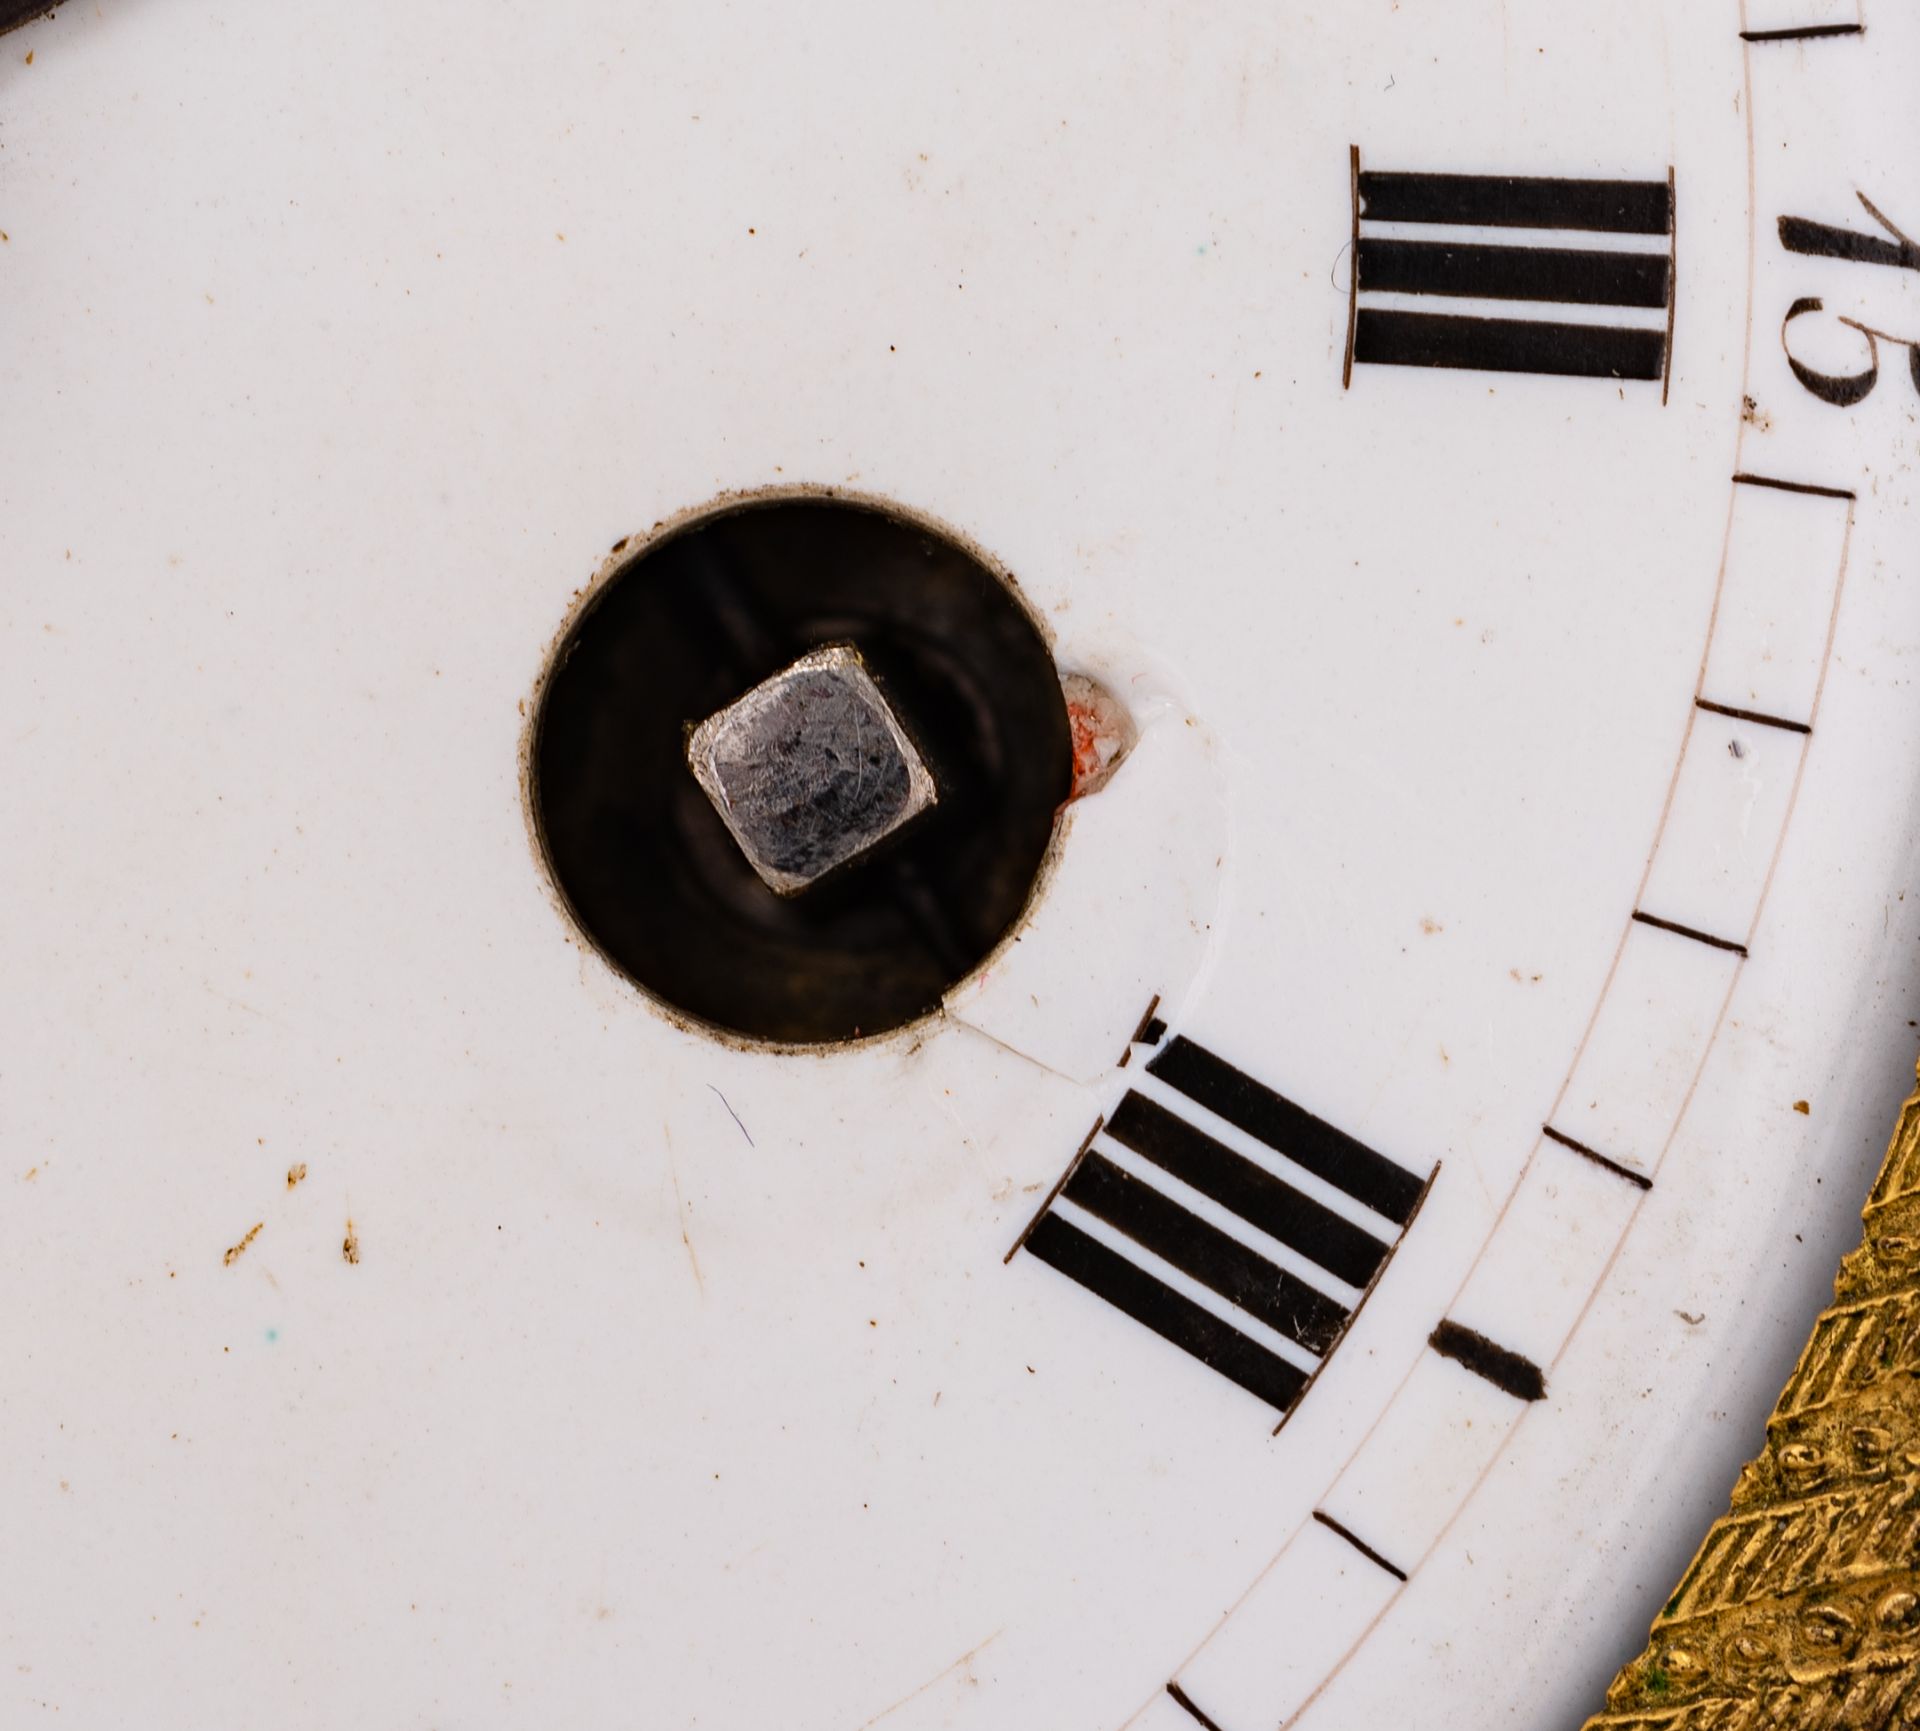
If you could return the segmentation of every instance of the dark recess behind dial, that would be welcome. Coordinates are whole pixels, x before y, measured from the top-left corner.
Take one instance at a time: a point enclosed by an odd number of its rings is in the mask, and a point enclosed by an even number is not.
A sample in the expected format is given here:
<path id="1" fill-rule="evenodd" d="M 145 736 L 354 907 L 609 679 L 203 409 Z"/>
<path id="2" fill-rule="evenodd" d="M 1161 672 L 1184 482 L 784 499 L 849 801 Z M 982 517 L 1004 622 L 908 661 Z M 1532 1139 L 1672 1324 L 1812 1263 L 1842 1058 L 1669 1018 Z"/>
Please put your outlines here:
<path id="1" fill-rule="evenodd" d="M 18 0 L 0 0 L 0 35 L 16 28 L 36 18 L 50 15 L 63 0 L 29 0 L 25 5 Z"/>
<path id="2" fill-rule="evenodd" d="M 659 999 L 695 1017 L 750 1037 L 813 1044 L 880 1032 L 923 1016 L 1000 941 L 1024 909 L 1071 781 L 1071 744 L 1057 670 L 1030 614 L 978 557 L 923 525 L 859 504 L 822 497 L 751 503 L 718 512 L 644 547 L 607 582 L 568 636 L 542 698 L 533 740 L 533 810 L 555 878 L 581 926 L 615 965 Z M 755 876 L 687 768 L 684 730 L 809 650 L 830 642 L 854 642 L 929 759 L 940 803 L 889 846 L 796 897 L 777 897 Z"/>

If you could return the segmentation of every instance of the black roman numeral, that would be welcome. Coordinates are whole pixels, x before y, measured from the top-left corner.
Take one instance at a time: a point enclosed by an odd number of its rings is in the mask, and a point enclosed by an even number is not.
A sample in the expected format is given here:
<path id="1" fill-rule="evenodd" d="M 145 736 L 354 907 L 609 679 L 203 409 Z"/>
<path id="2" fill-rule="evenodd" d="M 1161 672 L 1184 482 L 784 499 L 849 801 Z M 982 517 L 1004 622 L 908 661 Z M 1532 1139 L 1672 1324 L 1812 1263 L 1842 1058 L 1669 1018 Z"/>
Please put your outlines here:
<path id="1" fill-rule="evenodd" d="M 1110 1118 L 1100 1121 L 1007 1259 L 1022 1248 L 1275 1408 L 1285 1420 L 1346 1332 L 1415 1216 L 1431 1181 L 1368 1148 L 1184 1037 L 1174 1037 L 1144 1067 L 1189 1109 L 1176 1110 L 1147 1092 L 1129 1089 Z M 1312 1175 L 1357 1204 L 1363 1224 L 1289 1181 L 1289 1169 Z M 1240 1152 L 1205 1126 L 1209 1118 L 1233 1127 L 1278 1156 L 1271 1163 Z M 1212 1308 L 1168 1282 L 1163 1265 L 1226 1303 Z M 1315 1272 L 1295 1273 L 1257 1247 L 1282 1246 Z M 1164 1025 L 1148 1017 L 1135 1039 L 1152 1045 L 1164 1037 Z M 1301 1349 L 1289 1357 L 1264 1338 L 1268 1330 Z M 1205 1219 L 1187 1197 L 1203 1198 L 1219 1212 Z M 1350 1301 L 1331 1288 L 1358 1289 Z M 1108 1229 L 1098 1235 L 1076 1216 Z"/>
<path id="2" fill-rule="evenodd" d="M 1349 384 L 1354 363 L 1551 374 L 1663 382 L 1670 372 L 1673 317 L 1674 181 L 1636 181 L 1362 171 L 1357 147 L 1351 153 L 1353 214 L 1348 345 L 1343 380 Z M 1528 230 L 1544 237 L 1606 235 L 1642 238 L 1643 245 L 1566 244 L 1501 238 L 1500 230 Z M 1513 316 L 1408 307 L 1408 299 L 1511 303 Z M 1591 308 L 1650 315 L 1639 319 L 1574 318 L 1530 312 L 1532 305 Z M 1414 224 L 1479 232 L 1436 238 L 1410 230 Z M 1649 236 L 1665 239 L 1664 249 L 1644 245 Z"/>

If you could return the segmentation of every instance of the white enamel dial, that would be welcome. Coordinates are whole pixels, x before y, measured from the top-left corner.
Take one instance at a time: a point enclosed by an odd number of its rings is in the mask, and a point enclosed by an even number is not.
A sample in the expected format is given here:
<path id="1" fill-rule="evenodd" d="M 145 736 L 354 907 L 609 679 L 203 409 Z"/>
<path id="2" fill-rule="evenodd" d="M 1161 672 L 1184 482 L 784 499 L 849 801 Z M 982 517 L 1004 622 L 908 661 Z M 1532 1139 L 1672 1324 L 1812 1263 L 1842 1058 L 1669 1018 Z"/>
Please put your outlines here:
<path id="1" fill-rule="evenodd" d="M 1753 1442 L 1854 1225 L 1920 1020 L 1916 497 L 1920 20 L 1882 0 L 1225 8 L 696 4 L 419 5 L 76 0 L 0 39 L 0 1305 L 8 1372 L 0 1392 L 0 1720 L 18 1725 L 1249 1730 L 1576 1724 L 1641 1637 Z M 1139 737 L 1106 786 L 1063 809 L 1030 903 L 920 1019 L 812 1051 L 725 1036 L 638 986 L 579 921 L 539 815 L 539 718 L 609 589 L 712 509 L 890 511 L 1010 585 L 1053 665 L 1115 695 Z M 665 902 L 649 866 L 613 888 L 641 927 Z"/>

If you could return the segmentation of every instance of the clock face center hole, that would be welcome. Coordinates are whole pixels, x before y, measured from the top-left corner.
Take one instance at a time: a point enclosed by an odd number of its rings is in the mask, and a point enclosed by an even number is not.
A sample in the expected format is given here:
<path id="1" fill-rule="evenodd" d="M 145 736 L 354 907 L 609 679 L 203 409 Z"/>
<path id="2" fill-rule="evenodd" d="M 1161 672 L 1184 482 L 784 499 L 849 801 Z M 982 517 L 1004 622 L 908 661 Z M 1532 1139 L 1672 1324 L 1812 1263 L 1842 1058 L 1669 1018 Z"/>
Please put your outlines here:
<path id="1" fill-rule="evenodd" d="M 738 1036 L 785 1044 L 826 1044 L 886 1032 L 924 1016 L 998 945 L 1025 910 L 1075 776 L 1076 746 L 1060 676 L 1037 623 L 1006 574 L 952 533 L 893 506 L 814 493 L 722 502 L 641 543 L 602 583 L 560 643 L 537 700 L 530 755 L 532 816 L 548 866 L 575 922 L 614 967 L 671 1009 Z"/>

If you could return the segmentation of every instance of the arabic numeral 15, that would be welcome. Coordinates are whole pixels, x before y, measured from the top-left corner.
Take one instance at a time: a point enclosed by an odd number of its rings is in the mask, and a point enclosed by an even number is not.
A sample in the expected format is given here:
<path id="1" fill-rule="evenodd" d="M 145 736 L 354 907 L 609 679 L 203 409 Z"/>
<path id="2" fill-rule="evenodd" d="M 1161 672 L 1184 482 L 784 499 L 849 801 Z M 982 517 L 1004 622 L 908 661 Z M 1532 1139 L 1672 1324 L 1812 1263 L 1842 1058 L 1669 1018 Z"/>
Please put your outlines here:
<path id="1" fill-rule="evenodd" d="M 1856 332 L 1865 343 L 1865 366 L 1856 372 L 1840 374 L 1823 373 L 1801 361 L 1793 351 L 1792 328 L 1796 320 L 1824 311 L 1821 298 L 1808 296 L 1793 301 L 1782 322 L 1782 343 L 1789 366 L 1800 383 L 1821 401 L 1847 408 L 1867 398 L 1879 380 L 1881 342 L 1907 348 L 1908 368 L 1916 390 L 1920 392 L 1920 347 L 1913 338 L 1901 337 L 1846 316 L 1834 315 L 1838 323 Z M 1781 245 L 1791 253 L 1920 271 L 1920 248 L 1862 193 L 1856 193 L 1862 206 L 1884 234 L 1863 233 L 1793 216 L 1782 216 L 1777 224 Z"/>

